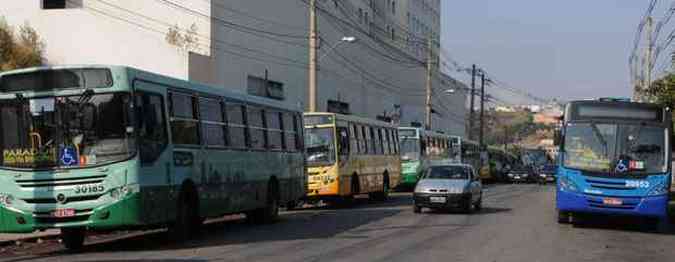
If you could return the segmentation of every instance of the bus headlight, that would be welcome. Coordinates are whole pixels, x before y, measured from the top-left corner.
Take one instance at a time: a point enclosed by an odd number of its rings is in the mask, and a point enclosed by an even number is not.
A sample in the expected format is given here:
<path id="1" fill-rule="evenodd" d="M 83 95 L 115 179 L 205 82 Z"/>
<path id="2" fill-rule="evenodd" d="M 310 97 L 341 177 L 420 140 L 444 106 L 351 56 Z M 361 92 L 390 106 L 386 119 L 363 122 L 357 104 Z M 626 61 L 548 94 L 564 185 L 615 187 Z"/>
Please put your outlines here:
<path id="1" fill-rule="evenodd" d="M 0 205 L 5 206 L 10 206 L 14 202 L 14 198 L 13 195 L 9 194 L 0 193 Z"/>
<path id="2" fill-rule="evenodd" d="M 648 196 L 657 196 L 664 195 L 669 193 L 669 189 L 667 183 L 663 182 L 661 182 L 652 188 L 648 194 Z"/>
<path id="3" fill-rule="evenodd" d="M 566 176 L 562 176 L 558 179 L 561 191 L 577 192 L 579 190 L 578 189 L 577 185 Z"/>

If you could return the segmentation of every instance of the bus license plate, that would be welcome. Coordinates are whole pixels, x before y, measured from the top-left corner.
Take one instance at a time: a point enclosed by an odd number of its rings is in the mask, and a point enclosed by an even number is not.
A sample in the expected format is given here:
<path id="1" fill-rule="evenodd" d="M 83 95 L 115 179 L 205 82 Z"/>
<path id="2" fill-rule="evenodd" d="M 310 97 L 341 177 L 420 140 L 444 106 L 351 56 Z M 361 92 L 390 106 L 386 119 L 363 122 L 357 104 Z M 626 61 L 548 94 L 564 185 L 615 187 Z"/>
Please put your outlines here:
<path id="1" fill-rule="evenodd" d="M 444 197 L 430 197 L 430 202 L 433 203 L 446 203 L 446 198 Z"/>
<path id="2" fill-rule="evenodd" d="M 65 209 L 56 209 L 56 210 L 52 212 L 52 216 L 55 217 L 60 218 L 71 217 L 75 216 L 75 209 L 69 208 Z"/>
<path id="3" fill-rule="evenodd" d="M 622 200 L 614 198 L 604 198 L 603 201 L 604 204 L 607 205 L 611 205 L 615 206 L 622 205 Z"/>

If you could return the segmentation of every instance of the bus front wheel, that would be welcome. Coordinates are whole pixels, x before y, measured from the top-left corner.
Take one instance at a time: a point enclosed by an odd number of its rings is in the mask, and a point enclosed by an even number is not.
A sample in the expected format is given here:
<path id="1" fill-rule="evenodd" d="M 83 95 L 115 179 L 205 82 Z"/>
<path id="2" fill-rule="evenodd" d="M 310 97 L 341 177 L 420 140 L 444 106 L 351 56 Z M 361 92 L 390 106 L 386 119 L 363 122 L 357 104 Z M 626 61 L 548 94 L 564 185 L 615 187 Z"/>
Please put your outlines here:
<path id="1" fill-rule="evenodd" d="M 62 228 L 61 231 L 61 240 L 66 249 L 73 250 L 81 249 L 83 246 L 86 234 L 86 230 L 83 228 Z"/>

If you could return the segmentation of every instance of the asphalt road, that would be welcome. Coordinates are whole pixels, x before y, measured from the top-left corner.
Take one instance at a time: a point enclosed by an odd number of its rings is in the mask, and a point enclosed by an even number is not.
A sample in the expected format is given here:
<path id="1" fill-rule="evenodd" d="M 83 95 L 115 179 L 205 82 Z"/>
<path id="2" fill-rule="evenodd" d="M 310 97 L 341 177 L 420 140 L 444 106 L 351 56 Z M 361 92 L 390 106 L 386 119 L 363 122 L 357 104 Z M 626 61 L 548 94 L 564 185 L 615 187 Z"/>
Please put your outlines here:
<path id="1" fill-rule="evenodd" d="M 0 260 L 9 261 L 254 261 L 506 261 L 675 261 L 675 232 L 658 233 L 632 219 L 603 218 L 591 221 L 582 226 L 559 225 L 555 222 L 554 186 L 522 185 L 500 185 L 486 189 L 483 210 L 474 214 L 426 212 L 418 215 L 412 212 L 410 194 L 396 193 L 385 203 L 370 203 L 363 199 L 351 208 L 316 208 L 283 213 L 281 221 L 275 224 L 259 226 L 247 224 L 240 220 L 207 225 L 197 239 L 182 245 L 168 244 L 165 233 L 159 232 L 113 240 L 91 241 L 82 253 L 72 254 L 61 249 L 55 244 L 43 243 L 1 255 Z"/>

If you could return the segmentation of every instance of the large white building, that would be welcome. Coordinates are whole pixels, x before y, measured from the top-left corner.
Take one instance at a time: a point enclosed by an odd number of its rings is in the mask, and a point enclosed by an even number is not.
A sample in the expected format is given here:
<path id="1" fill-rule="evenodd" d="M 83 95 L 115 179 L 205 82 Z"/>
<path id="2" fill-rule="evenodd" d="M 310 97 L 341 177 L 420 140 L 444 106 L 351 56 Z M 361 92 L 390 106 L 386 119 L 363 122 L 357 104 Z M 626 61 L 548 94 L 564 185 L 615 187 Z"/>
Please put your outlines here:
<path id="1" fill-rule="evenodd" d="M 309 12 L 308 0 L 262 1 L 240 0 L 143 0 L 23 0 L 5 2 L 0 7 L 0 13 L 12 26 L 28 23 L 35 28 L 46 44 L 46 54 L 49 64 L 115 64 L 126 65 L 175 77 L 278 99 L 292 105 L 303 106 L 307 105 Z M 405 126 L 415 123 L 424 124 L 426 64 L 429 54 L 427 47 L 432 42 L 432 60 L 437 66 L 440 43 L 440 0 L 318 0 L 318 20 L 319 36 L 318 107 L 319 111 L 342 110 L 361 116 L 392 119 Z M 444 92 L 461 84 L 433 69 L 433 129 L 464 136 L 466 94 Z M 350 43 L 339 41 L 346 36 L 356 37 L 357 41 Z"/>

